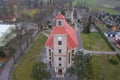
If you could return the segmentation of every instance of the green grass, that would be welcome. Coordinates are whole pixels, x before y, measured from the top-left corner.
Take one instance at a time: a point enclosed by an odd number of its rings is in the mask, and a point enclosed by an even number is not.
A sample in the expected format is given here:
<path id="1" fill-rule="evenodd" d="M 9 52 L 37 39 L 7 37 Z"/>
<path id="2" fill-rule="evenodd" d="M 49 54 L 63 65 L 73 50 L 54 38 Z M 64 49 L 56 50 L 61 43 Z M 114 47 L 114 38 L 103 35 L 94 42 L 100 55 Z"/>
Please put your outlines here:
<path id="1" fill-rule="evenodd" d="M 83 49 L 84 48 L 88 50 L 92 50 L 101 51 L 112 51 L 110 47 L 109 47 L 105 41 L 101 36 L 100 34 L 96 32 L 94 32 L 87 34 L 83 34 L 82 32 L 81 37 L 83 45 Z"/>
<path id="2" fill-rule="evenodd" d="M 47 37 L 45 37 L 45 36 L 41 34 L 42 35 L 39 35 L 37 39 L 33 44 L 27 53 L 24 57 L 21 62 L 17 67 L 13 75 L 13 76 L 12 80 L 32 80 L 30 76 L 31 76 L 31 73 L 33 65 L 38 59 L 41 52 L 43 48 L 44 44 L 47 39 Z"/>
<path id="3" fill-rule="evenodd" d="M 107 55 L 96 55 L 94 56 L 93 57 L 93 61 L 92 59 L 93 65 L 92 64 L 93 68 L 94 73 L 93 71 L 94 75 L 94 80 L 120 80 L 120 61 L 118 65 L 113 65 L 110 63 L 109 63 L 107 59 L 108 59 Z"/>
<path id="4" fill-rule="evenodd" d="M 110 8 L 100 8 L 100 11 L 109 12 L 107 13 L 116 14 L 120 14 L 120 11 Z"/>
<path id="5" fill-rule="evenodd" d="M 99 29 L 103 31 L 105 30 L 105 28 L 103 24 L 102 23 L 98 23 L 96 24 Z"/>

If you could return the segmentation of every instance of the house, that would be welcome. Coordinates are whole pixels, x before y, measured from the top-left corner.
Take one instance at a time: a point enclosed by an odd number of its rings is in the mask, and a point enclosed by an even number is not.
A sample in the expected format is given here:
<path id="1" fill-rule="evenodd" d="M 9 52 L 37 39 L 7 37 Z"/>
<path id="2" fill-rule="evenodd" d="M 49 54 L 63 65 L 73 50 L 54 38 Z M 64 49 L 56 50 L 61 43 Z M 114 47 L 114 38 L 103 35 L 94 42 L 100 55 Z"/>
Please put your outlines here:
<path id="1" fill-rule="evenodd" d="M 112 31 L 115 31 L 119 28 L 117 26 L 113 26 L 112 29 Z"/>
<path id="2" fill-rule="evenodd" d="M 67 13 L 65 15 L 66 19 L 71 19 L 69 20 L 73 21 L 73 9 L 68 9 L 68 11 L 67 9 L 65 13 Z"/>
<path id="3" fill-rule="evenodd" d="M 117 33 L 118 32 L 106 32 L 103 34 L 107 37 L 115 37 Z"/>
<path id="4" fill-rule="evenodd" d="M 120 48 L 120 32 L 116 34 L 115 38 L 115 42 L 116 46 Z"/>
<path id="5" fill-rule="evenodd" d="M 15 25 L 5 24 L 0 24 L 0 46 L 4 46 L 12 39 L 17 35 L 14 33 L 12 33 L 12 30 L 17 28 L 15 28 Z"/>
<path id="6" fill-rule="evenodd" d="M 56 17 L 56 24 L 52 31 L 51 32 L 49 36 L 45 45 L 46 49 L 46 55 L 47 59 L 46 60 L 46 64 L 48 65 L 52 68 L 53 68 L 56 74 L 56 77 L 64 77 L 64 75 L 66 71 L 66 69 L 70 67 L 71 66 L 73 62 L 73 58 L 76 52 L 77 52 L 78 46 L 78 41 L 77 37 L 76 32 L 67 22 L 65 19 L 65 17 L 61 14 L 59 13 Z"/>

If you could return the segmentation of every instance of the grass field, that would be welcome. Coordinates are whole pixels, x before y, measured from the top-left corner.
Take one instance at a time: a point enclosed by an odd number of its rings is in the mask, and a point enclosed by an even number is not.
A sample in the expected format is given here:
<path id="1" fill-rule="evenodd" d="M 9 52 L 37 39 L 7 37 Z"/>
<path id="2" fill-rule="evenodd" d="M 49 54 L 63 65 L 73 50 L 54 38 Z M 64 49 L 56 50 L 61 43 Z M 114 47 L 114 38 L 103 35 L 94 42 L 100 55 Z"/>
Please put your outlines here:
<path id="1" fill-rule="evenodd" d="M 96 25 L 100 30 L 104 31 L 106 28 L 103 24 L 98 22 Z"/>
<path id="2" fill-rule="evenodd" d="M 120 11 L 118 11 L 113 8 L 110 7 L 112 6 L 113 7 L 120 6 L 119 3 L 120 5 L 120 1 L 118 0 L 73 0 L 72 6 L 73 5 L 74 6 L 78 4 L 76 3 L 87 3 L 87 4 L 90 9 L 90 10 L 94 10 L 92 9 L 103 11 L 108 12 L 112 14 L 119 14 L 120 12 Z M 107 8 L 106 6 L 107 4 Z"/>
<path id="3" fill-rule="evenodd" d="M 95 32 L 88 34 L 83 34 L 82 32 L 81 37 L 83 45 L 83 49 L 84 48 L 88 50 L 92 50 L 101 51 L 112 51 L 105 41 L 101 36 L 99 33 Z"/>
<path id="4" fill-rule="evenodd" d="M 93 58 L 92 63 L 93 61 L 93 65 L 91 66 L 93 66 L 94 76 L 94 80 L 120 80 L 120 61 L 118 65 L 113 65 L 110 63 L 109 63 L 107 59 L 108 59 L 107 55 L 95 55 Z"/>
<path id="5" fill-rule="evenodd" d="M 47 36 L 46 38 L 45 36 L 41 34 L 42 35 L 39 35 L 37 39 L 33 44 L 30 49 L 24 57 L 21 62 L 17 67 L 13 75 L 13 76 L 12 80 L 32 80 L 30 76 L 31 76 L 32 67 L 35 62 L 37 61 L 42 50 L 45 42 L 47 40 Z"/>
<path id="6" fill-rule="evenodd" d="M 107 12 L 113 14 L 120 14 L 120 11 L 114 10 L 116 9 L 108 8 L 100 8 L 101 11 Z"/>

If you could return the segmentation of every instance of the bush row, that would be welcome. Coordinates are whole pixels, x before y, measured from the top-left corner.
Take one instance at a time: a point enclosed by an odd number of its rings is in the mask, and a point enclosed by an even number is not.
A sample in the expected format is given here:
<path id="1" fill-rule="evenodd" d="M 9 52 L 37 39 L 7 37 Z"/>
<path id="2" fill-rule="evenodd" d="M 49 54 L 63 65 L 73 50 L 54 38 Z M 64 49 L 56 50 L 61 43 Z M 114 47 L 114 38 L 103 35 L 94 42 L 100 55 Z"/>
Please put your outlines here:
<path id="1" fill-rule="evenodd" d="M 112 58 L 108 58 L 108 60 L 111 64 L 116 65 L 119 63 L 116 57 L 114 56 L 110 57 Z"/>

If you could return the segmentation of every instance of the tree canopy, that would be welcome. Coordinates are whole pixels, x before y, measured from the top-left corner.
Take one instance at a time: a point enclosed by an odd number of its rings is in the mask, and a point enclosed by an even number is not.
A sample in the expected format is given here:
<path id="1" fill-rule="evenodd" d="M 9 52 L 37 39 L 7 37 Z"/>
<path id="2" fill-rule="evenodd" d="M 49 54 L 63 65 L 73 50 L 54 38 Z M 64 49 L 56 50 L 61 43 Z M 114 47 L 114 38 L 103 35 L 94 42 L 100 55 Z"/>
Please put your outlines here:
<path id="1" fill-rule="evenodd" d="M 81 52 L 80 52 L 76 53 L 76 55 L 74 57 L 74 61 L 73 66 L 72 66 L 66 71 L 69 73 L 72 75 L 72 74 L 76 74 L 78 76 L 79 80 L 93 80 L 93 72 L 91 64 L 91 61 L 92 57 L 88 54 L 85 55 Z"/>
<path id="2" fill-rule="evenodd" d="M 49 79 L 50 77 L 50 72 L 46 70 L 46 64 L 42 62 L 36 62 L 33 67 L 32 70 L 32 78 L 35 80 Z"/>

